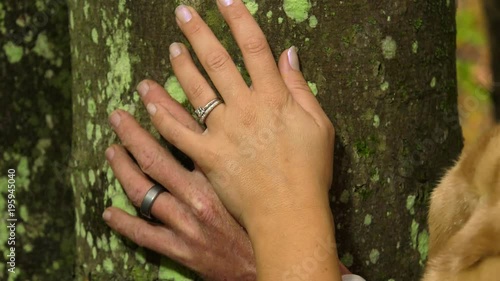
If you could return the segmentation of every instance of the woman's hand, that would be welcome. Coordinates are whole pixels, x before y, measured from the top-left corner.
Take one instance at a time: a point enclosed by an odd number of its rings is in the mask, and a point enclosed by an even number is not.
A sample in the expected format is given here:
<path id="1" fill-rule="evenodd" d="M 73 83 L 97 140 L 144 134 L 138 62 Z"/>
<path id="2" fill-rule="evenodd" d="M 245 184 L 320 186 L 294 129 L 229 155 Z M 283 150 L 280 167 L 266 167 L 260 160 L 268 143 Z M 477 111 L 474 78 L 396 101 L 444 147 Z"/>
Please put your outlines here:
<path id="1" fill-rule="evenodd" d="M 180 6 L 176 11 L 178 24 L 190 42 L 200 61 L 226 103 L 214 108 L 207 120 L 207 130 L 202 134 L 193 131 L 176 120 L 165 106 L 148 100 L 144 101 L 156 127 L 167 140 L 190 156 L 201 168 L 209 178 L 221 200 L 231 213 L 246 226 L 255 218 L 313 207 L 328 203 L 325 198 L 332 179 L 332 165 L 334 131 L 331 123 L 310 91 L 299 69 L 299 63 L 295 48 L 290 48 L 281 55 L 278 68 L 263 33 L 242 2 L 237 0 L 227 7 L 219 3 L 219 7 L 243 53 L 245 65 L 252 80 L 252 87 L 248 87 L 228 53 L 192 7 Z M 173 43 L 170 48 L 171 61 L 176 75 L 194 108 L 202 107 L 217 97 L 193 62 L 187 49 L 181 43 Z"/>
<path id="2" fill-rule="evenodd" d="M 110 117 L 110 123 L 124 146 L 113 145 L 105 153 L 114 173 L 135 206 L 139 207 L 147 191 L 153 184 L 151 178 L 168 189 L 170 193 L 161 193 L 152 206 L 152 214 L 165 225 L 153 225 L 140 218 L 132 216 L 117 208 L 108 208 L 103 216 L 110 227 L 140 245 L 172 258 L 197 272 L 206 280 L 238 280 L 251 281 L 256 280 L 255 260 L 248 236 L 239 224 L 234 220 L 221 203 L 208 180 L 197 167 L 191 172 L 187 170 L 163 147 L 126 112 L 117 110 Z M 200 135 L 203 130 L 194 119 L 156 83 L 151 81 L 143 81 L 141 84 L 144 101 L 162 105 L 168 108 L 177 121 Z M 134 157 L 135 161 L 129 156 L 128 151 Z"/>
<path id="3" fill-rule="evenodd" d="M 193 8 L 181 6 L 176 9 L 177 22 L 191 44 L 200 61 L 225 102 L 212 111 L 206 122 L 208 129 L 201 134 L 190 129 L 176 119 L 168 106 L 149 100 L 142 90 L 143 100 L 155 126 L 168 141 L 191 157 L 208 177 L 220 199 L 232 214 L 247 228 L 255 251 L 257 268 L 260 277 L 265 280 L 299 277 L 317 280 L 339 280 L 333 225 L 327 193 L 332 179 L 332 169 L 334 129 L 331 123 L 310 91 L 299 69 L 299 63 L 295 47 L 291 48 L 282 54 L 277 67 L 265 37 L 258 25 L 240 0 L 218 0 L 219 7 L 242 51 L 246 68 L 252 80 L 252 87 L 248 87 L 227 52 Z M 216 98 L 215 92 L 197 69 L 186 48 L 181 43 L 173 43 L 170 48 L 170 55 L 174 71 L 194 108 L 203 107 Z"/>

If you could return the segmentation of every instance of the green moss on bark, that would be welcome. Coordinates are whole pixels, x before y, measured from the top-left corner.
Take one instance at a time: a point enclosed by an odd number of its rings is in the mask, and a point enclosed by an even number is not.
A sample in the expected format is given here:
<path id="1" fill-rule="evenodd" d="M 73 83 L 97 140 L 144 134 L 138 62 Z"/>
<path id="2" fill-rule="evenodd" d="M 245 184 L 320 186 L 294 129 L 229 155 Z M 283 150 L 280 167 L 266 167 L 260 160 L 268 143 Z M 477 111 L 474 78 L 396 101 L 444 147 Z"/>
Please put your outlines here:
<path id="1" fill-rule="evenodd" d="M 7 187 L 7 169 L 16 169 L 16 216 L 17 220 L 16 237 L 16 274 L 7 274 L 7 264 L 2 262 L 0 273 L 0 280 L 71 280 L 73 275 L 75 245 L 73 225 L 74 221 L 73 195 L 69 184 L 68 169 L 72 130 L 70 65 L 67 8 L 63 2 L 38 1 L 38 5 L 34 1 L 28 2 L 3 1 L 0 5 L 0 44 L 2 48 L 0 52 L 0 98 L 5 111 L 0 118 L 0 128 L 2 132 L 0 171 L 0 186 Z M 0 188 L 1 220 L 6 221 L 6 188 Z M 0 252 L 6 255 L 7 245 L 4 241 L 8 234 L 3 227 L 0 231 Z"/>

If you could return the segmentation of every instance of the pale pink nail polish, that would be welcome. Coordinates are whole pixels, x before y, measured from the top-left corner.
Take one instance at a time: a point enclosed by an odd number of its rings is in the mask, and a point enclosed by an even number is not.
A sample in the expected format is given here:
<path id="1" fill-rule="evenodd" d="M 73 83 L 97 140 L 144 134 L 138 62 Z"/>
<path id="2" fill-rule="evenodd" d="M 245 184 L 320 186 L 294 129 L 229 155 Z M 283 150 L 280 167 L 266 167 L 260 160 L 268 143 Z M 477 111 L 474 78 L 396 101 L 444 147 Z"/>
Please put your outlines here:
<path id="1" fill-rule="evenodd" d="M 172 58 L 178 57 L 181 54 L 182 50 L 179 44 L 177 43 L 172 43 L 169 48 L 170 56 Z"/>
<path id="2" fill-rule="evenodd" d="M 297 47 L 293 46 L 288 50 L 288 59 L 289 63 L 293 70 L 300 71 L 300 65 L 298 56 L 297 51 L 298 51 Z"/>
<path id="3" fill-rule="evenodd" d="M 156 114 L 157 110 L 156 106 L 153 104 L 148 104 L 147 106 L 147 110 L 150 115 L 153 116 Z"/>
<path id="4" fill-rule="evenodd" d="M 231 5 L 235 2 L 232 0 L 219 0 L 219 2 L 221 5 L 226 7 Z"/>
<path id="5" fill-rule="evenodd" d="M 176 16 L 182 23 L 186 23 L 190 21 L 192 19 L 192 15 L 189 9 L 185 5 L 181 5 L 177 7 L 175 11 Z"/>

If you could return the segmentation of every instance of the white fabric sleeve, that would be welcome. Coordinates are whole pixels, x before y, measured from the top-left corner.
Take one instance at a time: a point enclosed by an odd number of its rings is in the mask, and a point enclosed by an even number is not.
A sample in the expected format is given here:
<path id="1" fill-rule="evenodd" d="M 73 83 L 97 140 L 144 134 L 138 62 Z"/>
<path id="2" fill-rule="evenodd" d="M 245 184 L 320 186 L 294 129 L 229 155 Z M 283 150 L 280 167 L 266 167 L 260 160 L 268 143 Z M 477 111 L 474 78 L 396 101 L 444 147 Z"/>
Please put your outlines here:
<path id="1" fill-rule="evenodd" d="M 348 275 L 343 275 L 342 277 L 342 281 L 366 281 L 365 279 L 357 275 L 351 274 L 346 274 Z"/>

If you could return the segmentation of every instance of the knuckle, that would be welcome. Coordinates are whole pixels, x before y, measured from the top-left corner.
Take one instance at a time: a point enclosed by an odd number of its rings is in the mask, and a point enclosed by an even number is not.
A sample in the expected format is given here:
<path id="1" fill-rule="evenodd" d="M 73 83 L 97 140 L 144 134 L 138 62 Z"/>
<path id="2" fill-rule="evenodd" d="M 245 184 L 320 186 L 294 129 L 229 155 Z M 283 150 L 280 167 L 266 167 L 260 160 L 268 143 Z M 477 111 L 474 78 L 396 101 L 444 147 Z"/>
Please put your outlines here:
<path id="1" fill-rule="evenodd" d="M 232 11 L 231 12 L 227 14 L 228 20 L 239 20 L 243 18 L 247 12 L 245 7 L 243 7 L 239 9 L 232 9 Z"/>
<path id="2" fill-rule="evenodd" d="M 267 47 L 267 42 L 265 38 L 260 36 L 253 36 L 255 37 L 250 37 L 243 45 L 243 49 L 246 53 L 251 54 L 258 55 L 266 51 Z"/>
<path id="3" fill-rule="evenodd" d="M 190 24 L 185 25 L 184 34 L 185 32 L 186 36 L 194 36 L 200 33 L 201 29 L 202 29 L 202 25 L 199 23 L 195 21 Z"/>
<path id="4" fill-rule="evenodd" d="M 207 55 L 206 60 L 206 64 L 208 68 L 214 71 L 219 71 L 227 67 L 229 60 L 230 62 L 230 56 L 226 53 L 228 52 L 221 51 L 217 51 L 211 53 Z"/>
<path id="5" fill-rule="evenodd" d="M 209 198 L 205 197 L 198 197 L 197 201 L 195 205 L 194 210 L 196 217 L 202 222 L 209 223 L 213 221 L 215 217 L 215 206 L 213 202 Z"/>
<path id="6" fill-rule="evenodd" d="M 149 175 L 151 174 L 152 170 L 158 163 L 158 158 L 160 154 L 160 153 L 147 150 L 145 150 L 140 154 L 142 154 L 141 158 L 139 162 L 140 167 L 143 172 Z"/>
<path id="7" fill-rule="evenodd" d="M 188 92 L 191 97 L 195 99 L 199 98 L 205 92 L 205 88 L 203 87 L 201 83 L 194 83 L 189 85 Z"/>
<path id="8" fill-rule="evenodd" d="M 136 243 L 137 245 L 141 247 L 144 246 L 145 242 L 145 236 L 143 228 L 138 227 L 134 227 L 131 232 L 130 237 L 130 239 Z"/>
<path id="9" fill-rule="evenodd" d="M 310 89 L 306 82 L 302 79 L 299 79 L 295 78 L 297 79 L 292 79 L 288 84 L 289 88 L 293 91 L 298 91 L 311 93 L 312 94 Z"/>

